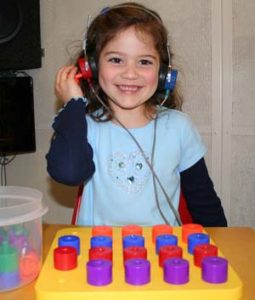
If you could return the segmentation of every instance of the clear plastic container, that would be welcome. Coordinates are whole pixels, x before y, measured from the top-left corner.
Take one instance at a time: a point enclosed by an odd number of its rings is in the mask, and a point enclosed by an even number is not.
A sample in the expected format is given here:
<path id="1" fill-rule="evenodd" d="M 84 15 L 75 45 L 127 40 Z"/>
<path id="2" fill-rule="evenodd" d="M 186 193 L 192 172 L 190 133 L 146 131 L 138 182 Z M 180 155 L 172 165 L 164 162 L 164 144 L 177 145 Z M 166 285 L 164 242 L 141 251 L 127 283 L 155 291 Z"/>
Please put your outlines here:
<path id="1" fill-rule="evenodd" d="M 0 189 L 0 292 L 6 291 L 18 288 L 27 284 L 34 280 L 38 275 L 40 271 L 42 262 L 42 216 L 47 212 L 48 208 L 42 204 L 42 193 L 38 190 L 26 187 L 10 186 L 2 186 Z"/>

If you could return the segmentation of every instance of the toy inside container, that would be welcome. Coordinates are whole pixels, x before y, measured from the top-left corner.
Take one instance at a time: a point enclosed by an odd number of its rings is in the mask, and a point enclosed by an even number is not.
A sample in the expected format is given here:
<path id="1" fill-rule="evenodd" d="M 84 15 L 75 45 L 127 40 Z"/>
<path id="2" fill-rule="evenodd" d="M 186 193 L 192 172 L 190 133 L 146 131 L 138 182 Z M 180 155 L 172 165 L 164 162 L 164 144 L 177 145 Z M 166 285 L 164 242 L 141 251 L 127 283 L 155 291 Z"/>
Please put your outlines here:
<path id="1" fill-rule="evenodd" d="M 9 186 L 2 186 L 0 189 L 0 292 L 6 291 L 18 288 L 27 284 L 34 280 L 38 275 L 40 271 L 42 262 L 42 216 L 46 213 L 48 209 L 42 202 L 42 194 L 39 190 L 27 187 Z"/>

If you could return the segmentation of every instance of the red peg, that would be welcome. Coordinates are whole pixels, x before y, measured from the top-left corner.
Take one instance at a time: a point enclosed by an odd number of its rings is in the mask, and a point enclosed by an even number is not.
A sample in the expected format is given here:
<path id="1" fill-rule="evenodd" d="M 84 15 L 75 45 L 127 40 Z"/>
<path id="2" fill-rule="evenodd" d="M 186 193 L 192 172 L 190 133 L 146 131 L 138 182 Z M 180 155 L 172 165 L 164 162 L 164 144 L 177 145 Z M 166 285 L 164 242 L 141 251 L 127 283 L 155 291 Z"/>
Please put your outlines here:
<path id="1" fill-rule="evenodd" d="M 147 249 L 145 247 L 139 246 L 129 246 L 131 247 L 126 247 L 123 252 L 123 254 L 124 262 L 129 259 L 134 258 L 140 258 L 147 259 Z"/>
<path id="2" fill-rule="evenodd" d="M 113 257 L 112 253 L 112 249 L 108 247 L 94 247 L 89 249 L 89 260 L 96 259 L 100 259 L 98 260 L 104 259 L 112 261 Z"/>
<path id="3" fill-rule="evenodd" d="M 217 256 L 218 254 L 218 248 L 215 246 L 211 244 L 199 244 L 201 245 L 197 245 L 194 249 L 193 256 L 194 264 L 199 267 L 203 266 L 202 265 L 202 261 L 205 257 L 212 256 Z"/>
<path id="4" fill-rule="evenodd" d="M 174 245 L 167 245 L 160 247 L 159 252 L 159 266 L 163 267 L 165 259 L 166 260 L 172 258 L 182 258 L 182 253 L 183 255 L 182 249 L 181 247 Z"/>
<path id="5" fill-rule="evenodd" d="M 54 266 L 57 270 L 61 270 L 65 271 L 73 269 L 77 267 L 77 252 L 75 248 L 73 247 L 66 246 L 64 247 L 58 247 L 54 249 Z"/>

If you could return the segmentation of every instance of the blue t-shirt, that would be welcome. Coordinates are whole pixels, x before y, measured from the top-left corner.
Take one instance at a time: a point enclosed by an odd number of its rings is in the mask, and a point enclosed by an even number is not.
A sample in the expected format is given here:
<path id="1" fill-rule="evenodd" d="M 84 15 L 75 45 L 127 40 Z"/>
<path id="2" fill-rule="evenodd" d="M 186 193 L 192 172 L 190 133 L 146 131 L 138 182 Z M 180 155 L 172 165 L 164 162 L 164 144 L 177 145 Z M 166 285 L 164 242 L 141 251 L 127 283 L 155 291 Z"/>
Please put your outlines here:
<path id="1" fill-rule="evenodd" d="M 135 224 L 143 226 L 150 226 L 164 222 L 157 207 L 152 173 L 138 147 L 129 135 L 122 127 L 111 122 L 95 122 L 91 117 L 87 117 L 88 129 L 88 141 L 93 149 L 93 158 L 96 170 L 91 179 L 85 183 L 78 220 L 78 224 L 91 226 L 98 225 L 109 225 L 122 226 L 128 224 Z M 192 166 L 205 155 L 206 151 L 205 147 L 198 132 L 187 115 L 175 110 L 168 109 L 159 113 L 157 122 L 154 159 L 153 167 L 161 183 L 176 209 L 178 209 L 180 193 L 180 173 Z M 129 130 L 139 143 L 150 162 L 153 146 L 154 120 L 151 120 L 146 126 Z M 158 183 L 156 183 L 159 202 L 160 207 L 168 221 L 173 226 L 177 225 L 174 215 Z"/>

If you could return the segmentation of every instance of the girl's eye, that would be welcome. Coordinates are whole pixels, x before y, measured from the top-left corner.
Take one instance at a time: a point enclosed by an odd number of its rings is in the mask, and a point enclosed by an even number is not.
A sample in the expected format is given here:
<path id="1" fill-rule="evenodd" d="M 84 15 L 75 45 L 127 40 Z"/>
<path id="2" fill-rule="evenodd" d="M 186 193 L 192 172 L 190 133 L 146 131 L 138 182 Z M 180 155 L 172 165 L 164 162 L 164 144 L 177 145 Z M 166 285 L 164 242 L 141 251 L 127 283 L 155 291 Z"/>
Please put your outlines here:
<path id="1" fill-rule="evenodd" d="M 153 64 L 152 61 L 151 61 L 147 59 L 142 59 L 140 62 L 141 65 L 152 65 Z"/>
<path id="2" fill-rule="evenodd" d="M 117 57 L 113 57 L 111 58 L 107 61 L 114 63 L 114 64 L 118 64 L 121 63 L 121 59 Z"/>

